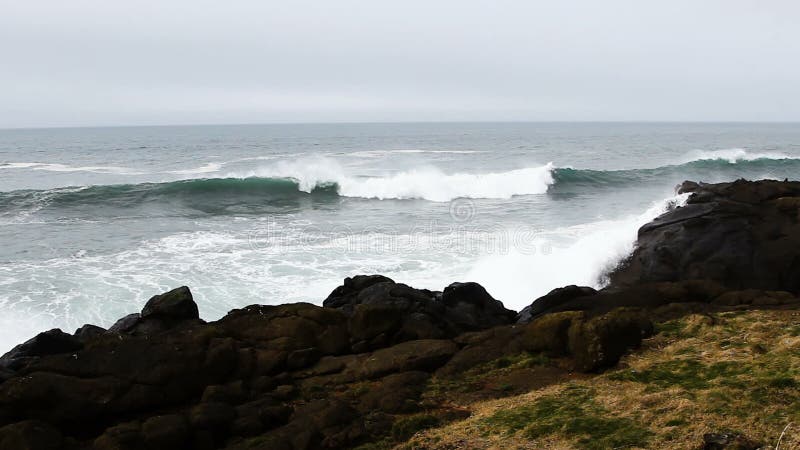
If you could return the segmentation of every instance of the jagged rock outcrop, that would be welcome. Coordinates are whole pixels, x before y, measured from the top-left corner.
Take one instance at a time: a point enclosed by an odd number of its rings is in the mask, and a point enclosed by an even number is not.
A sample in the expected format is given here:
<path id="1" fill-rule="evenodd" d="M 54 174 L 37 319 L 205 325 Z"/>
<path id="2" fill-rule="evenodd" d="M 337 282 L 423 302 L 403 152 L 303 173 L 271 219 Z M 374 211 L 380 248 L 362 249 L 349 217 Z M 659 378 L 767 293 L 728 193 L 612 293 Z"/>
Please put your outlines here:
<path id="1" fill-rule="evenodd" d="M 108 329 L 113 333 L 138 334 L 151 334 L 165 331 L 189 323 L 199 321 L 199 311 L 190 291 L 185 285 L 168 292 L 152 297 L 146 304 L 141 312 L 128 315 L 122 318 Z"/>
<path id="2" fill-rule="evenodd" d="M 476 283 L 454 283 L 445 288 L 443 292 L 415 289 L 379 275 L 347 277 L 342 286 L 335 289 L 323 303 L 325 307 L 340 310 L 350 317 L 349 328 L 355 351 L 363 351 L 415 339 L 430 339 L 451 338 L 462 333 L 513 323 L 516 313 L 505 308 L 502 303 L 494 299 L 483 287 Z"/>
<path id="3" fill-rule="evenodd" d="M 54 329 L 41 333 L 27 341 L 18 345 L 0 358 L 0 368 L 9 369 L 17 369 L 25 364 L 44 356 L 65 353 L 79 350 L 84 347 L 79 338 L 65 333 L 59 329 Z"/>
<path id="4" fill-rule="evenodd" d="M 753 181 L 739 180 L 731 183 L 703 184 L 684 182 L 678 190 L 682 193 L 690 193 L 686 205 L 668 212 L 642 227 L 639 232 L 636 248 L 626 265 L 611 276 L 612 286 L 631 286 L 648 282 L 711 279 L 731 289 L 757 289 L 800 293 L 800 191 L 800 182 L 776 181 L 769 180 Z"/>
<path id="5" fill-rule="evenodd" d="M 571 285 L 554 289 L 547 294 L 537 299 L 530 305 L 521 310 L 516 317 L 516 323 L 529 323 L 535 318 L 542 315 L 549 310 L 556 308 L 574 299 L 596 295 L 597 291 L 590 287 Z"/>
<path id="6" fill-rule="evenodd" d="M 354 277 L 335 290 L 328 302 L 337 307 L 321 307 L 310 304 L 255 305 L 233 311 L 216 322 L 206 323 L 197 319 L 195 305 L 186 287 L 150 299 L 142 313 L 124 321 L 133 326 L 104 329 L 84 325 L 72 336 L 57 330 L 41 334 L 5 356 L 7 377 L 0 385 L 0 442 L 24 442 L 32 448 L 124 449 L 249 447 L 262 448 L 339 448 L 376 440 L 390 433 L 394 416 L 421 410 L 421 395 L 431 376 L 448 377 L 501 357 L 525 351 L 545 351 L 574 358 L 574 368 L 591 372 L 614 362 L 623 349 L 636 345 L 652 326 L 646 320 L 634 322 L 611 315 L 573 317 L 565 344 L 537 346 L 530 343 L 541 323 L 511 325 L 515 316 L 474 282 L 449 285 L 442 294 L 410 288 L 381 277 Z M 416 335 L 405 331 L 416 326 Z"/>

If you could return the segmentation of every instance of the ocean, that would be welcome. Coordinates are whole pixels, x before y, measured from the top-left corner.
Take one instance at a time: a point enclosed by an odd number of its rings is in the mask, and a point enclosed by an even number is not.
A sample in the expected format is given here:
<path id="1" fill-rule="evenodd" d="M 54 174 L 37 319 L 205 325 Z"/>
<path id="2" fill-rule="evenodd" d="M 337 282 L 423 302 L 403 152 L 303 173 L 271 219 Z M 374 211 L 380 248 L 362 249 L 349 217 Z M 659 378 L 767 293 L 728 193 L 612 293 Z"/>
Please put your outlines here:
<path id="1" fill-rule="evenodd" d="M 108 326 L 123 315 L 139 311 L 149 297 L 180 285 L 190 286 L 205 320 L 215 320 L 232 309 L 255 303 L 270 304 L 304 301 L 318 304 L 349 275 L 379 273 L 415 287 L 440 290 L 453 281 L 477 281 L 508 307 L 517 310 L 554 288 L 569 284 L 603 286 L 604 275 L 632 250 L 638 228 L 683 198 L 675 195 L 675 186 L 684 180 L 715 182 L 747 178 L 797 179 L 800 172 L 800 128 L 796 124 L 592 123 L 406 123 L 402 124 L 321 124 L 141 127 L 0 130 L 0 353 L 43 330 L 57 327 L 70 333 L 85 322 Z"/>

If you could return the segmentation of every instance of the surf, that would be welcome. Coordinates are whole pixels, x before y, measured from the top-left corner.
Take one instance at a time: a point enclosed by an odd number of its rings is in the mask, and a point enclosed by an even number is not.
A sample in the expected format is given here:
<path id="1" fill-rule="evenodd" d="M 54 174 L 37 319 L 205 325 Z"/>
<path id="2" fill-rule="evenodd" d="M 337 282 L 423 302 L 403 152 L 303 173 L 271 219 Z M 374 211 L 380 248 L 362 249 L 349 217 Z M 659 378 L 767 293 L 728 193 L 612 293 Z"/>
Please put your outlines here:
<path id="1" fill-rule="evenodd" d="M 79 206 L 96 205 L 115 207 L 127 207 L 150 203 L 175 203 L 210 212 L 227 213 L 226 207 L 233 205 L 277 205 L 304 200 L 331 201 L 336 198 L 384 200 L 422 200 L 434 202 L 449 202 L 459 198 L 507 200 L 518 196 L 552 194 L 578 194 L 597 189 L 628 189 L 632 186 L 677 183 L 687 179 L 712 182 L 730 180 L 741 177 L 762 178 L 794 178 L 800 171 L 800 159 L 779 153 L 749 153 L 739 148 L 707 152 L 692 152 L 681 158 L 679 163 L 659 167 L 610 170 L 585 169 L 557 166 L 553 163 L 510 170 L 484 173 L 455 172 L 447 173 L 437 167 L 423 166 L 381 176 L 356 176 L 348 173 L 333 160 L 326 158 L 279 162 L 244 172 L 233 172 L 214 177 L 198 177 L 172 181 L 106 185 L 75 186 L 43 190 L 24 190 L 0 192 L 0 215 L 38 211 L 42 209 L 66 209 Z M 201 175 L 220 166 L 207 165 L 184 172 Z"/>

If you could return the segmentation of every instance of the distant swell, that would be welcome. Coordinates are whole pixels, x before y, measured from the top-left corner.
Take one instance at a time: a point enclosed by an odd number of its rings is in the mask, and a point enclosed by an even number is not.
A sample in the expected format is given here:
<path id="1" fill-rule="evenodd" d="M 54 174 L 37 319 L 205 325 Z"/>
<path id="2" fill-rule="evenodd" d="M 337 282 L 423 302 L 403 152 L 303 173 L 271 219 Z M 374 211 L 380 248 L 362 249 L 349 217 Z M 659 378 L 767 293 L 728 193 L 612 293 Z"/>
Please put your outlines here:
<path id="1" fill-rule="evenodd" d="M 308 193 L 300 191 L 297 181 L 289 179 L 257 178 L 212 178 L 186 180 L 162 183 L 123 184 L 117 185 L 100 185 L 77 188 L 71 187 L 40 191 L 36 190 L 24 190 L 0 193 L 0 210 L 36 208 L 66 208 L 92 205 L 124 208 L 149 203 L 188 202 L 192 204 L 247 202 L 261 201 L 266 202 L 291 199 L 313 195 L 321 195 L 336 196 L 337 185 L 321 183 Z"/>
<path id="2" fill-rule="evenodd" d="M 613 170 L 609 171 L 566 168 L 557 168 L 553 170 L 554 182 L 548 192 L 572 192 L 587 188 L 621 188 L 638 184 L 656 182 L 679 182 L 684 180 L 707 181 L 705 182 L 732 180 L 740 177 L 751 178 L 796 178 L 796 174 L 800 173 L 800 159 L 786 157 L 781 159 L 761 158 L 730 160 L 726 158 L 703 158 L 676 165 L 671 165 L 654 168 Z"/>
<path id="3" fill-rule="evenodd" d="M 576 193 L 590 189 L 620 189 L 645 183 L 675 183 L 686 179 L 706 181 L 715 181 L 739 178 L 789 177 L 800 172 L 800 160 L 775 154 L 773 158 L 731 150 L 696 155 L 695 159 L 682 164 L 654 168 L 605 171 L 556 167 L 551 164 L 502 172 L 477 174 L 471 173 L 446 174 L 433 167 L 411 170 L 384 177 L 355 177 L 346 175 L 337 167 L 323 161 L 315 165 L 285 165 L 245 174 L 232 174 L 224 178 L 204 178 L 158 183 L 126 184 L 60 188 L 48 190 L 23 190 L 0 193 L 0 216 L 35 212 L 43 209 L 107 207 L 125 208 L 150 203 L 173 205 L 213 213 L 246 212 L 251 205 L 281 205 L 303 199 L 323 200 L 344 197 L 372 199 L 421 199 L 443 203 L 458 198 L 506 199 L 522 195 Z"/>

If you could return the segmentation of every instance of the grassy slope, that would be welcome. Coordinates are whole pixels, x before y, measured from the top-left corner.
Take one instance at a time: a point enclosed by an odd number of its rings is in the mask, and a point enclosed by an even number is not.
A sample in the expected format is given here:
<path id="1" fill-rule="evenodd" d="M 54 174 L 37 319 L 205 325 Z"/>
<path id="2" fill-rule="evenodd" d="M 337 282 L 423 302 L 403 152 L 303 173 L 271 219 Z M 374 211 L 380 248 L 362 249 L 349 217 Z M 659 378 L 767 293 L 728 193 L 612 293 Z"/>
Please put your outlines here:
<path id="1" fill-rule="evenodd" d="M 445 395 L 456 399 L 454 406 L 472 410 L 470 418 L 436 428 L 438 422 L 419 414 L 409 417 L 407 435 L 425 427 L 399 448 L 452 449 L 475 448 L 507 449 L 512 448 L 596 449 L 617 448 L 700 448 L 704 432 L 736 432 L 775 447 L 782 430 L 790 423 L 780 449 L 800 449 L 800 311 L 748 311 L 707 315 L 693 315 L 661 324 L 657 335 L 647 340 L 642 349 L 624 359 L 617 368 L 593 377 L 576 377 L 516 396 L 513 386 L 499 385 L 494 388 L 508 390 L 509 397 L 471 402 L 468 396 L 449 396 L 456 391 L 469 392 L 471 385 L 539 365 L 552 366 L 559 363 L 529 355 L 500 362 L 454 381 L 435 380 L 428 387 L 428 395 L 434 397 Z"/>

